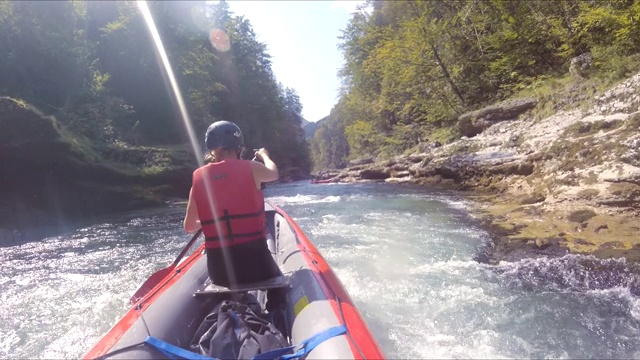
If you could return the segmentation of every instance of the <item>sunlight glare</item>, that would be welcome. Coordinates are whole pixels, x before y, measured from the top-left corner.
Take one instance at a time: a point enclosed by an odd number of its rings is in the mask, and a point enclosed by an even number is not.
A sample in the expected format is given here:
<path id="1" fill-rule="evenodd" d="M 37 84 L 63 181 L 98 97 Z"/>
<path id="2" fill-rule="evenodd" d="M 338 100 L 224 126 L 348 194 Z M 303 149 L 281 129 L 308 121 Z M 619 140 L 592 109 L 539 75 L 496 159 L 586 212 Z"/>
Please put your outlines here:
<path id="1" fill-rule="evenodd" d="M 177 82 L 159 34 L 152 16 L 147 4 L 145 0 L 138 0 L 137 4 L 143 16 L 151 34 L 168 77 L 180 110 L 181 116 L 189 137 L 193 151 L 197 159 L 198 165 L 201 166 L 204 164 L 203 154 L 200 148 L 189 116 Z"/>
<path id="2" fill-rule="evenodd" d="M 179 106 L 183 121 L 188 133 L 193 150 L 197 158 L 198 166 L 204 166 L 204 156 L 198 145 L 194 130 L 178 85 L 162 42 L 158 31 L 146 1 L 142 0 L 138 0 L 137 3 L 142 13 L 146 23 L 149 29 L 163 64 Z M 220 240 L 223 246 L 221 247 L 225 260 L 225 264 L 230 282 L 233 287 L 237 284 L 230 257 L 227 247 L 226 239 L 224 237 Z M 214 205 L 213 193 L 210 182 L 204 181 L 207 195 L 207 199 L 212 210 L 215 219 L 219 218 Z M 219 222 L 214 222 L 219 235 L 223 233 Z"/>

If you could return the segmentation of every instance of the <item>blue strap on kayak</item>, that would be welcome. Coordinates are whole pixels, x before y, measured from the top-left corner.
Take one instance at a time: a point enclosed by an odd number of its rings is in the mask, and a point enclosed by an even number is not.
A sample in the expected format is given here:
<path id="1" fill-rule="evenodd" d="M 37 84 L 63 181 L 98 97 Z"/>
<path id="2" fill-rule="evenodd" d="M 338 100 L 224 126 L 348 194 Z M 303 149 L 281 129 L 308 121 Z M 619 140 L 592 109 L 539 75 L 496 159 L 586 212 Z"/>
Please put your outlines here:
<path id="1" fill-rule="evenodd" d="M 196 353 L 186 350 L 151 336 L 149 336 L 145 339 L 144 343 L 151 345 L 166 356 L 171 359 L 186 359 L 209 360 L 215 360 L 215 359 Z"/>
<path id="2" fill-rule="evenodd" d="M 313 336 L 297 345 L 272 350 L 258 355 L 253 358 L 253 360 L 271 360 L 275 359 L 284 360 L 296 359 L 304 356 L 308 354 L 316 347 L 325 341 L 336 336 L 344 334 L 348 331 L 344 324 L 326 330 Z M 300 348 L 295 353 L 291 354 L 296 348 Z"/>

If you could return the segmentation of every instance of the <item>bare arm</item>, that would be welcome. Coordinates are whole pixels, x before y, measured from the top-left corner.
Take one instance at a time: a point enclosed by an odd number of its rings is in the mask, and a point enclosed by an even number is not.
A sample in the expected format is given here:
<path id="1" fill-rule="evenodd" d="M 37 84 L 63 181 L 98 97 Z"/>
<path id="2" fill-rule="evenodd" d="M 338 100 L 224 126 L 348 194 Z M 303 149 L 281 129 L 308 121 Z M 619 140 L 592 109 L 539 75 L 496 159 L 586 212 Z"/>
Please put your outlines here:
<path id="1" fill-rule="evenodd" d="M 198 216 L 197 209 L 195 203 L 193 199 L 193 189 L 191 189 L 190 192 L 184 221 L 183 225 L 186 232 L 189 233 L 193 233 L 197 231 L 201 227 Z"/>
<path id="2" fill-rule="evenodd" d="M 259 190 L 261 183 L 273 181 L 277 180 L 279 177 L 279 172 L 277 166 L 270 158 L 266 149 L 262 148 L 255 153 L 256 157 L 261 159 L 264 163 L 264 165 L 260 163 L 255 161 L 251 162 L 252 170 L 256 184 Z"/>

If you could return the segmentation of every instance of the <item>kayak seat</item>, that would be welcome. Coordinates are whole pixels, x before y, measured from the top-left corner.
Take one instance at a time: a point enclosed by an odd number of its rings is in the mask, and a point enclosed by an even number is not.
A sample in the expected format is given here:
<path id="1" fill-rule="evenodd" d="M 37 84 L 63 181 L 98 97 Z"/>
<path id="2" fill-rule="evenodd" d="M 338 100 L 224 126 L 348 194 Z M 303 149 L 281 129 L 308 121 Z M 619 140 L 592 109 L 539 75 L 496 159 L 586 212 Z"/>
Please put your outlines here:
<path id="1" fill-rule="evenodd" d="M 271 289 L 289 287 L 289 280 L 287 276 L 283 275 L 280 275 L 260 282 L 245 284 L 239 284 L 235 286 L 226 287 L 214 284 L 207 280 L 202 287 L 194 292 L 194 297 L 204 297 L 214 295 L 229 293 L 236 293 Z"/>

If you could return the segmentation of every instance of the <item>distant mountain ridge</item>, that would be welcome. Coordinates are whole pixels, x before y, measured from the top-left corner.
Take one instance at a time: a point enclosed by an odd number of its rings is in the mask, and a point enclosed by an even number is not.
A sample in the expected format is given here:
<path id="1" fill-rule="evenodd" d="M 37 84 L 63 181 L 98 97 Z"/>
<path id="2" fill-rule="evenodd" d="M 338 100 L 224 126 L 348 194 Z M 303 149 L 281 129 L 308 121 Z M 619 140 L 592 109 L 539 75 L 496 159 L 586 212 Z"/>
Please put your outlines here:
<path id="1" fill-rule="evenodd" d="M 306 139 L 313 139 L 315 132 L 322 121 L 327 120 L 328 116 L 321 119 L 316 122 L 312 122 L 305 120 L 307 119 L 302 118 L 301 123 L 302 129 L 304 130 Z"/>

